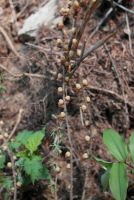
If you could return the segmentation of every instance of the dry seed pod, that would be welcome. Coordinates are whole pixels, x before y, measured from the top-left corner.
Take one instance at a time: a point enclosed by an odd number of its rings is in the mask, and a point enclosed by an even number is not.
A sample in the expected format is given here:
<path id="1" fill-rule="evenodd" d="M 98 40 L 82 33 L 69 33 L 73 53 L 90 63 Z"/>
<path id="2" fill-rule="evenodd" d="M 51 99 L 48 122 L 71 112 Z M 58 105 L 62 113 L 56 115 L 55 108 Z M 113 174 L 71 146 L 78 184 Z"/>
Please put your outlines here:
<path id="1" fill-rule="evenodd" d="M 90 124 L 90 121 L 88 120 L 85 121 L 85 125 L 87 128 Z"/>
<path id="2" fill-rule="evenodd" d="M 15 156 L 13 156 L 13 160 L 17 160 L 17 157 Z"/>
<path id="3" fill-rule="evenodd" d="M 61 94 L 63 92 L 63 88 L 61 87 L 59 87 L 58 90 L 58 94 Z"/>
<path id="4" fill-rule="evenodd" d="M 13 187 L 10 189 L 12 193 L 13 191 L 14 193 L 15 188 Z"/>
<path id="5" fill-rule="evenodd" d="M 70 102 L 70 98 L 71 100 L 70 96 L 66 96 L 65 99 L 66 101 Z"/>
<path id="6" fill-rule="evenodd" d="M 81 109 L 83 112 L 87 110 L 87 109 L 86 105 L 82 105 L 81 108 Z"/>
<path id="7" fill-rule="evenodd" d="M 71 60 L 74 56 L 75 52 L 71 50 L 69 52 L 69 57 Z"/>
<path id="8" fill-rule="evenodd" d="M 65 36 L 66 38 L 67 34 L 67 33 L 65 29 L 62 29 L 62 33 L 64 37 Z"/>
<path id="9" fill-rule="evenodd" d="M 68 62 L 66 62 L 64 63 L 65 67 L 69 67 L 70 63 Z"/>
<path id="10" fill-rule="evenodd" d="M 72 29 L 72 34 L 75 35 L 76 33 L 76 28 L 74 26 Z"/>
<path id="11" fill-rule="evenodd" d="M 7 163 L 7 168 L 10 168 L 8 169 L 12 168 L 12 163 L 10 162 Z"/>
<path id="12" fill-rule="evenodd" d="M 61 39 L 57 39 L 56 44 L 60 49 L 62 47 L 62 43 L 63 43 Z"/>
<path id="13" fill-rule="evenodd" d="M 66 59 L 65 60 L 65 56 L 61 56 L 60 61 L 62 64 L 64 63 Z"/>
<path id="14" fill-rule="evenodd" d="M 88 103 L 90 103 L 91 102 L 90 97 L 86 97 L 87 104 Z"/>
<path id="15" fill-rule="evenodd" d="M 60 99 L 58 103 L 58 106 L 62 106 L 64 103 L 63 99 Z"/>
<path id="16" fill-rule="evenodd" d="M 62 15 L 66 14 L 65 13 L 65 8 L 61 8 L 60 13 Z"/>
<path id="17" fill-rule="evenodd" d="M 76 89 L 78 92 L 81 88 L 81 85 L 80 84 L 76 84 Z"/>
<path id="18" fill-rule="evenodd" d="M 78 78 L 79 74 L 77 73 L 75 73 L 74 76 L 76 78 Z"/>
<path id="19" fill-rule="evenodd" d="M 17 182 L 16 184 L 19 188 L 20 186 L 21 188 L 22 184 L 21 182 Z"/>
<path id="20" fill-rule="evenodd" d="M 88 83 L 86 79 L 82 79 L 84 80 L 82 82 L 83 86 L 88 86 Z"/>
<path id="21" fill-rule="evenodd" d="M 90 136 L 85 136 L 85 141 L 88 142 L 90 141 Z"/>
<path id="22" fill-rule="evenodd" d="M 78 1 L 74 1 L 73 6 L 72 5 L 73 10 L 77 10 L 81 7 L 80 6 Z"/>
<path id="23" fill-rule="evenodd" d="M 71 154 L 68 150 L 65 155 L 66 158 L 68 158 L 72 155 Z"/>
<path id="24" fill-rule="evenodd" d="M 83 7 L 87 5 L 88 4 L 88 0 L 80 0 L 80 6 Z"/>
<path id="25" fill-rule="evenodd" d="M 69 1 L 68 4 L 68 8 L 71 8 L 72 4 L 72 1 Z"/>
<path id="26" fill-rule="evenodd" d="M 3 151 L 7 151 L 8 147 L 7 146 L 3 146 Z"/>
<path id="27" fill-rule="evenodd" d="M 69 15 L 69 13 L 70 9 L 68 8 L 66 8 L 64 14 L 65 15 Z"/>
<path id="28" fill-rule="evenodd" d="M 61 112 L 59 116 L 60 118 L 64 118 L 66 114 L 63 112 Z"/>
<path id="29" fill-rule="evenodd" d="M 64 25 L 62 21 L 59 21 L 58 26 L 58 28 L 61 28 L 59 29 L 63 28 Z"/>
<path id="30" fill-rule="evenodd" d="M 4 137 L 7 138 L 9 137 L 8 133 L 4 133 Z"/>
<path id="31" fill-rule="evenodd" d="M 64 51 L 68 52 L 69 51 L 69 47 L 66 43 L 66 45 L 64 45 Z"/>
<path id="32" fill-rule="evenodd" d="M 68 163 L 66 167 L 68 169 L 72 168 L 71 167 L 70 163 Z"/>
<path id="33" fill-rule="evenodd" d="M 59 153 L 62 154 L 62 150 L 59 150 Z"/>
<path id="34" fill-rule="evenodd" d="M 61 73 L 59 73 L 57 77 L 57 80 L 62 80 L 63 77 Z"/>
<path id="35" fill-rule="evenodd" d="M 61 172 L 61 169 L 58 167 L 56 167 L 56 172 L 59 173 Z"/>
<path id="36" fill-rule="evenodd" d="M 88 154 L 86 153 L 85 152 L 82 156 L 83 159 L 87 159 L 88 158 Z"/>
<path id="37" fill-rule="evenodd" d="M 68 184 L 67 189 L 70 190 L 71 186 L 69 185 Z"/>
<path id="38" fill-rule="evenodd" d="M 78 49 L 77 52 L 77 56 L 80 57 L 81 55 L 81 50 Z"/>
<path id="39" fill-rule="evenodd" d="M 78 40 L 75 38 L 73 38 L 72 43 L 72 44 L 76 49 L 78 45 Z"/>
<path id="40" fill-rule="evenodd" d="M 65 81 L 68 82 L 69 82 L 69 77 L 65 77 Z"/>
<path id="41" fill-rule="evenodd" d="M 4 126 L 4 121 L 2 120 L 0 120 L 0 126 Z"/>
<path id="42" fill-rule="evenodd" d="M 3 138 L 3 135 L 0 135 L 0 140 L 4 139 Z"/>

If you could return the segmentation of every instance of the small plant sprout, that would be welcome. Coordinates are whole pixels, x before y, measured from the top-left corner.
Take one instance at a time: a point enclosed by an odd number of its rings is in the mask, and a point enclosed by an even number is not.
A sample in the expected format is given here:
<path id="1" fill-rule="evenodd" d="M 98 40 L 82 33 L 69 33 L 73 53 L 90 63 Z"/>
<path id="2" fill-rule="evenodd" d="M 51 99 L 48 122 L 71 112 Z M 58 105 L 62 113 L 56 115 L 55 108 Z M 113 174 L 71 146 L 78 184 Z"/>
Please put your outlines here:
<path id="1" fill-rule="evenodd" d="M 11 142 L 14 142 L 14 139 L 12 137 Z"/>
<path id="2" fill-rule="evenodd" d="M 86 105 L 82 105 L 81 108 L 81 109 L 84 113 L 87 109 Z"/>
<path id="3" fill-rule="evenodd" d="M 90 121 L 88 120 L 85 121 L 85 125 L 87 128 L 90 124 Z"/>
<path id="4" fill-rule="evenodd" d="M 3 135 L 0 135 L 0 140 L 4 139 L 3 138 Z"/>
<path id="5" fill-rule="evenodd" d="M 71 98 L 70 96 L 66 96 L 65 99 L 67 102 L 70 102 Z"/>
<path id="6" fill-rule="evenodd" d="M 10 162 L 7 163 L 7 168 L 11 169 L 12 167 L 12 163 Z"/>
<path id="7" fill-rule="evenodd" d="M 8 133 L 4 133 L 4 137 L 7 138 L 9 137 Z"/>
<path id="8" fill-rule="evenodd" d="M 58 102 L 58 106 L 62 106 L 64 103 L 63 99 L 60 99 Z"/>
<path id="9" fill-rule="evenodd" d="M 89 142 L 90 140 L 90 136 L 85 136 L 85 138 L 84 138 L 86 142 Z"/>
<path id="10" fill-rule="evenodd" d="M 76 91 L 80 91 L 82 87 L 81 86 L 81 85 L 77 83 L 76 86 Z"/>
<path id="11" fill-rule="evenodd" d="M 66 167 L 69 171 L 71 167 L 70 163 L 69 162 Z"/>
<path id="12" fill-rule="evenodd" d="M 61 171 L 60 167 L 56 167 L 56 172 L 58 173 L 62 172 Z"/>
<path id="13" fill-rule="evenodd" d="M 90 96 L 89 98 L 87 95 L 86 100 L 86 102 L 89 103 L 91 102 Z"/>
<path id="14" fill-rule="evenodd" d="M 83 79 L 82 82 L 83 86 L 88 86 L 88 83 L 86 79 Z"/>
<path id="15" fill-rule="evenodd" d="M 85 152 L 82 156 L 83 159 L 87 159 L 88 158 L 88 154 L 86 153 Z"/>
<path id="16" fill-rule="evenodd" d="M 63 90 L 62 86 L 61 88 L 60 86 L 58 89 L 58 94 L 62 94 Z"/>
<path id="17" fill-rule="evenodd" d="M 66 158 L 68 158 L 72 155 L 71 154 L 68 150 L 65 155 Z"/>

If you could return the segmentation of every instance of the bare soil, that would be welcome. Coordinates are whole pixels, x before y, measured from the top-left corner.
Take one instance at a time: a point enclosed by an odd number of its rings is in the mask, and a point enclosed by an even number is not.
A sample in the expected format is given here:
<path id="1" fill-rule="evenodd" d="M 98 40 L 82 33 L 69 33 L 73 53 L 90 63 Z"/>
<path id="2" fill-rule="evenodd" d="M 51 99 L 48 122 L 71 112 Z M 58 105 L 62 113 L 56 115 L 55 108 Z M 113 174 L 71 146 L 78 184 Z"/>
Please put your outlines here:
<path id="1" fill-rule="evenodd" d="M 74 155 L 74 193 L 75 199 L 80 200 L 84 189 L 85 178 L 87 182 L 85 200 L 87 200 L 102 193 L 102 187 L 100 182 L 100 178 L 104 171 L 100 165 L 91 159 L 85 162 L 82 158 L 83 153 L 90 149 L 93 155 L 99 158 L 109 161 L 114 161 L 103 144 L 102 135 L 104 130 L 109 128 L 115 130 L 128 141 L 129 137 L 134 130 L 134 33 L 134 14 L 128 13 L 120 9 L 115 9 L 115 13 L 113 13 L 108 17 L 97 31 L 92 35 L 94 29 L 104 17 L 110 7 L 105 0 L 91 18 L 86 28 L 80 45 L 82 45 L 83 40 L 87 39 L 86 50 L 106 36 L 110 34 L 116 29 L 117 31 L 116 35 L 109 39 L 107 43 L 96 50 L 84 61 L 77 71 L 79 75 L 77 78 L 73 78 L 69 84 L 69 89 L 68 93 L 71 97 L 71 102 L 67 105 Z M 69 200 L 69 192 L 68 188 L 69 182 L 69 173 L 65 168 L 68 161 L 65 158 L 65 153 L 69 148 L 69 143 L 67 139 L 63 139 L 62 146 L 62 154 L 58 156 L 51 152 L 53 140 L 50 135 L 53 128 L 60 126 L 66 128 L 66 123 L 63 119 L 59 124 L 51 118 L 52 114 L 58 115 L 62 109 L 57 106 L 58 100 L 63 97 L 57 94 L 57 88 L 61 86 L 61 83 L 55 79 L 59 66 L 60 51 L 56 46 L 56 39 L 60 37 L 61 33 L 57 28 L 53 29 L 49 27 L 41 27 L 37 37 L 32 40 L 25 41 L 19 38 L 17 34 L 18 30 L 22 27 L 25 19 L 40 6 L 43 1 L 18 1 L 12 0 L 15 8 L 15 14 L 8 1 L 0 0 L 0 6 L 1 10 L 0 17 L 0 25 L 4 30 L 10 39 L 15 50 L 19 52 L 19 56 L 15 55 L 8 41 L 2 33 L 0 33 L 0 64 L 6 68 L 11 74 L 7 73 L 4 69 L 0 68 L 0 74 L 5 73 L 5 81 L 0 84 L 6 86 L 6 93 L 0 92 L 0 120 L 5 121 L 5 127 L 10 133 L 15 125 L 20 108 L 25 110 L 15 134 L 17 134 L 21 131 L 26 130 L 40 130 L 45 124 L 47 128 L 47 134 L 41 148 L 43 156 L 48 158 L 43 161 L 48 167 L 53 176 L 56 176 L 49 164 L 50 159 L 54 158 L 58 164 L 63 170 L 58 176 L 58 182 L 59 186 L 58 195 L 58 199 Z M 51 200 L 56 197 L 51 192 L 45 181 L 40 181 L 34 186 L 29 186 L 20 199 L 31 200 L 37 199 L 44 200 Z M 84 99 L 87 95 L 91 97 L 91 102 L 88 106 L 88 110 L 90 114 L 84 113 L 83 117 L 89 119 L 91 123 L 90 128 L 83 127 L 79 108 L 84 103 Z M 88 88 L 77 93 L 75 90 L 75 84 L 82 81 L 85 77 L 89 82 Z M 16 77 L 11 75 L 21 74 L 26 73 L 43 75 L 48 78 L 39 78 L 31 76 L 26 76 Z M 131 10 L 134 10 L 134 2 L 127 1 L 122 4 Z M 85 144 L 83 139 L 86 135 L 90 135 L 92 139 L 91 144 Z M 127 199 L 130 200 L 134 198 L 134 191 L 129 187 Z M 67 17 L 65 21 L 65 28 L 68 30 L 71 26 L 71 18 Z M 113 199 L 109 193 L 105 198 L 98 197 L 97 199 Z M 132 185 L 134 179 L 129 172 L 129 181 Z M 37 49 L 24 43 L 28 42 L 37 46 Z M 58 8 L 59 11 L 64 1 L 60 1 Z M 21 13 L 21 11 L 27 2 L 28 7 Z M 128 32 L 128 25 L 132 34 L 130 39 Z M 128 16 L 129 25 L 126 20 Z M 16 19 L 14 23 L 11 22 Z M 43 47 L 43 49 L 38 48 Z"/>

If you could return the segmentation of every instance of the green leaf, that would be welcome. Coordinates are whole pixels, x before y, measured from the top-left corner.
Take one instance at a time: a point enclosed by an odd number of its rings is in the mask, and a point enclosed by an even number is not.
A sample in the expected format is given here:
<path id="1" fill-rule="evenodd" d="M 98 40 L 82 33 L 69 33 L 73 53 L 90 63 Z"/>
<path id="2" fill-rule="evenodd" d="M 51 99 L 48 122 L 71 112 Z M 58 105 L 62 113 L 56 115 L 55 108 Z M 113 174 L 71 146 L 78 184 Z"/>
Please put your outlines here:
<path id="1" fill-rule="evenodd" d="M 98 158 L 94 156 L 92 156 L 93 159 L 101 164 L 107 168 L 111 166 L 112 166 L 113 163 L 112 162 L 108 162 Z"/>
<path id="2" fill-rule="evenodd" d="M 41 143 L 42 138 L 43 140 L 45 133 L 44 135 L 44 131 L 38 131 L 36 132 L 29 137 L 28 141 L 29 142 L 25 145 L 28 150 L 32 153 L 37 150 L 38 147 Z"/>
<path id="3" fill-rule="evenodd" d="M 5 156 L 6 155 L 2 155 L 2 157 L 0 157 L 0 169 L 4 168 Z"/>
<path id="4" fill-rule="evenodd" d="M 132 161 L 134 165 L 134 133 L 132 133 L 130 137 L 129 148 L 130 152 L 130 156 L 132 160 Z"/>
<path id="5" fill-rule="evenodd" d="M 21 145 L 21 143 L 17 141 L 12 141 L 14 142 L 9 142 L 8 145 L 9 149 L 13 150 L 14 149 L 18 149 Z"/>
<path id="6" fill-rule="evenodd" d="M 132 173 L 134 174 L 134 169 L 132 169 Z"/>
<path id="7" fill-rule="evenodd" d="M 22 152 L 18 152 L 17 155 L 17 156 L 24 157 L 24 158 L 28 156 L 27 153 L 28 152 L 20 151 Z"/>
<path id="8" fill-rule="evenodd" d="M 33 131 L 24 131 L 20 133 L 19 133 L 17 137 L 16 138 L 17 141 L 21 142 L 21 144 L 26 145 L 27 142 L 30 136 L 32 135 Z"/>
<path id="9" fill-rule="evenodd" d="M 39 173 L 38 179 L 51 179 L 51 176 L 46 166 L 42 166 L 42 169 L 40 171 L 40 175 Z"/>
<path id="10" fill-rule="evenodd" d="M 28 175 L 30 175 L 32 182 L 34 185 L 34 180 L 35 182 L 36 178 L 37 180 L 40 174 L 40 170 L 42 169 L 42 165 L 41 162 L 39 162 L 42 158 L 39 156 L 33 156 L 31 159 L 27 158 L 25 158 L 24 163 L 24 169 Z"/>
<path id="11" fill-rule="evenodd" d="M 103 139 L 104 143 L 107 147 L 112 156 L 118 160 L 124 162 L 126 161 L 128 155 L 127 146 L 123 138 L 116 132 L 112 130 L 108 129 L 109 130 L 104 131 L 103 135 Z"/>
<path id="12" fill-rule="evenodd" d="M 104 193 L 107 189 L 109 184 L 109 176 L 110 178 L 109 172 L 111 168 L 112 167 L 108 167 L 104 174 L 101 176 L 101 183 L 103 187 L 103 191 Z"/>
<path id="13" fill-rule="evenodd" d="M 125 200 L 126 198 L 128 183 L 128 181 L 126 175 L 126 165 L 124 163 L 120 163 L 116 162 L 112 165 L 110 172 L 108 173 L 110 173 L 110 177 L 109 182 L 111 191 L 113 195 L 116 200 Z"/>

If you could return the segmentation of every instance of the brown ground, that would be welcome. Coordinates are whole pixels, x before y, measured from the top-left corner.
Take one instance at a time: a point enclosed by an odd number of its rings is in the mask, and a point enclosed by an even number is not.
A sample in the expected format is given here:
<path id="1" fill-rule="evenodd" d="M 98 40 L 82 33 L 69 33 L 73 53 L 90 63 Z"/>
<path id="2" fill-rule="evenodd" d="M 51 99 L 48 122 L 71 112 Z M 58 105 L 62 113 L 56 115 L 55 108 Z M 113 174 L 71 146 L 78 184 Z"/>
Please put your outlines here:
<path id="1" fill-rule="evenodd" d="M 106 160 L 113 160 L 107 151 L 102 141 L 102 134 L 105 129 L 110 128 L 116 130 L 127 140 L 134 129 L 134 50 L 134 22 L 134 15 L 128 12 L 129 23 L 130 29 L 132 33 L 130 42 L 127 32 L 126 13 L 119 9 L 116 10 L 116 16 L 112 15 L 108 18 L 94 35 L 90 38 L 94 28 L 103 17 L 108 9 L 108 6 L 105 1 L 98 10 L 91 18 L 85 31 L 83 38 L 87 40 L 86 49 L 90 48 L 98 41 L 111 33 L 117 28 L 117 32 L 115 36 L 110 39 L 105 46 L 103 45 L 88 57 L 85 60 L 78 70 L 79 78 L 73 78 L 69 86 L 68 92 L 72 99 L 68 105 L 69 123 L 71 127 L 73 148 L 75 160 L 74 165 L 74 194 L 78 200 L 81 199 L 86 172 L 87 174 L 86 195 L 85 200 L 98 195 L 103 191 L 100 182 L 100 177 L 103 172 L 101 166 L 92 160 L 86 162 L 81 159 L 82 155 L 89 149 L 89 145 L 84 143 L 83 137 L 89 134 L 92 138 L 90 145 L 93 155 Z M 50 136 L 50 131 L 58 125 L 51 119 L 52 114 L 58 115 L 62 109 L 58 108 L 57 103 L 61 96 L 57 95 L 57 88 L 61 86 L 61 82 L 51 80 L 56 76 L 59 60 L 60 50 L 55 45 L 55 39 L 60 37 L 60 32 L 56 29 L 51 30 L 49 27 L 42 27 L 34 40 L 27 42 L 44 47 L 44 50 L 36 49 L 29 47 L 21 40 L 17 37 L 17 32 L 22 26 L 25 19 L 40 5 L 39 1 L 32 1 L 22 14 L 20 12 L 29 1 L 22 0 L 18 1 L 13 0 L 15 7 L 15 13 L 19 16 L 14 24 L 11 20 L 15 17 L 8 1 L 0 0 L 0 6 L 3 10 L 3 14 L 0 14 L 0 25 L 9 37 L 14 47 L 19 53 L 19 57 L 16 56 L 11 48 L 7 39 L 0 32 L 0 64 L 7 68 L 11 74 L 23 73 L 21 72 L 44 75 L 49 78 L 46 79 L 24 76 L 20 78 L 15 78 L 0 68 L 0 73 L 5 72 L 5 81 L 0 84 L 6 86 L 6 93 L 1 93 L 0 106 L 0 120 L 3 120 L 10 133 L 16 122 L 19 110 L 23 108 L 24 112 L 20 123 L 15 134 L 23 130 L 37 130 L 46 125 L 47 127 L 47 135 L 42 147 L 44 158 L 51 150 L 50 144 L 54 141 Z M 59 197 L 63 200 L 69 199 L 69 191 L 67 188 L 69 184 L 69 172 L 64 170 L 67 162 L 64 155 L 69 148 L 69 142 L 65 139 L 62 144 L 62 155 L 60 156 L 50 153 L 50 158 L 44 161 L 45 165 L 49 166 L 48 160 L 55 157 L 56 162 L 63 170 L 58 176 L 58 183 L 60 186 L 58 193 Z M 45 185 L 45 182 L 37 183 L 38 188 L 36 194 L 33 194 L 34 187 L 30 188 L 23 196 L 22 199 L 44 199 L 51 200 L 55 197 Z M 91 103 L 88 107 L 89 115 L 86 113 L 83 114 L 84 119 L 90 119 L 91 125 L 89 129 L 82 127 L 79 110 L 79 106 L 84 102 L 84 97 L 88 94 L 91 99 Z M 81 82 L 84 77 L 90 82 L 88 87 L 77 94 L 74 88 L 76 82 Z M 71 19 L 67 18 L 65 23 L 67 30 L 71 25 Z M 123 5 L 134 11 L 133 0 L 130 5 L 125 4 Z M 63 120 L 57 124 L 62 127 L 66 128 L 66 122 Z M 130 173 L 129 178 L 131 184 L 133 180 Z M 132 199 L 133 193 L 126 199 Z M 50 52 L 45 50 L 50 48 Z M 51 170 L 54 177 L 55 173 Z M 106 199 L 110 199 L 109 195 Z"/>

